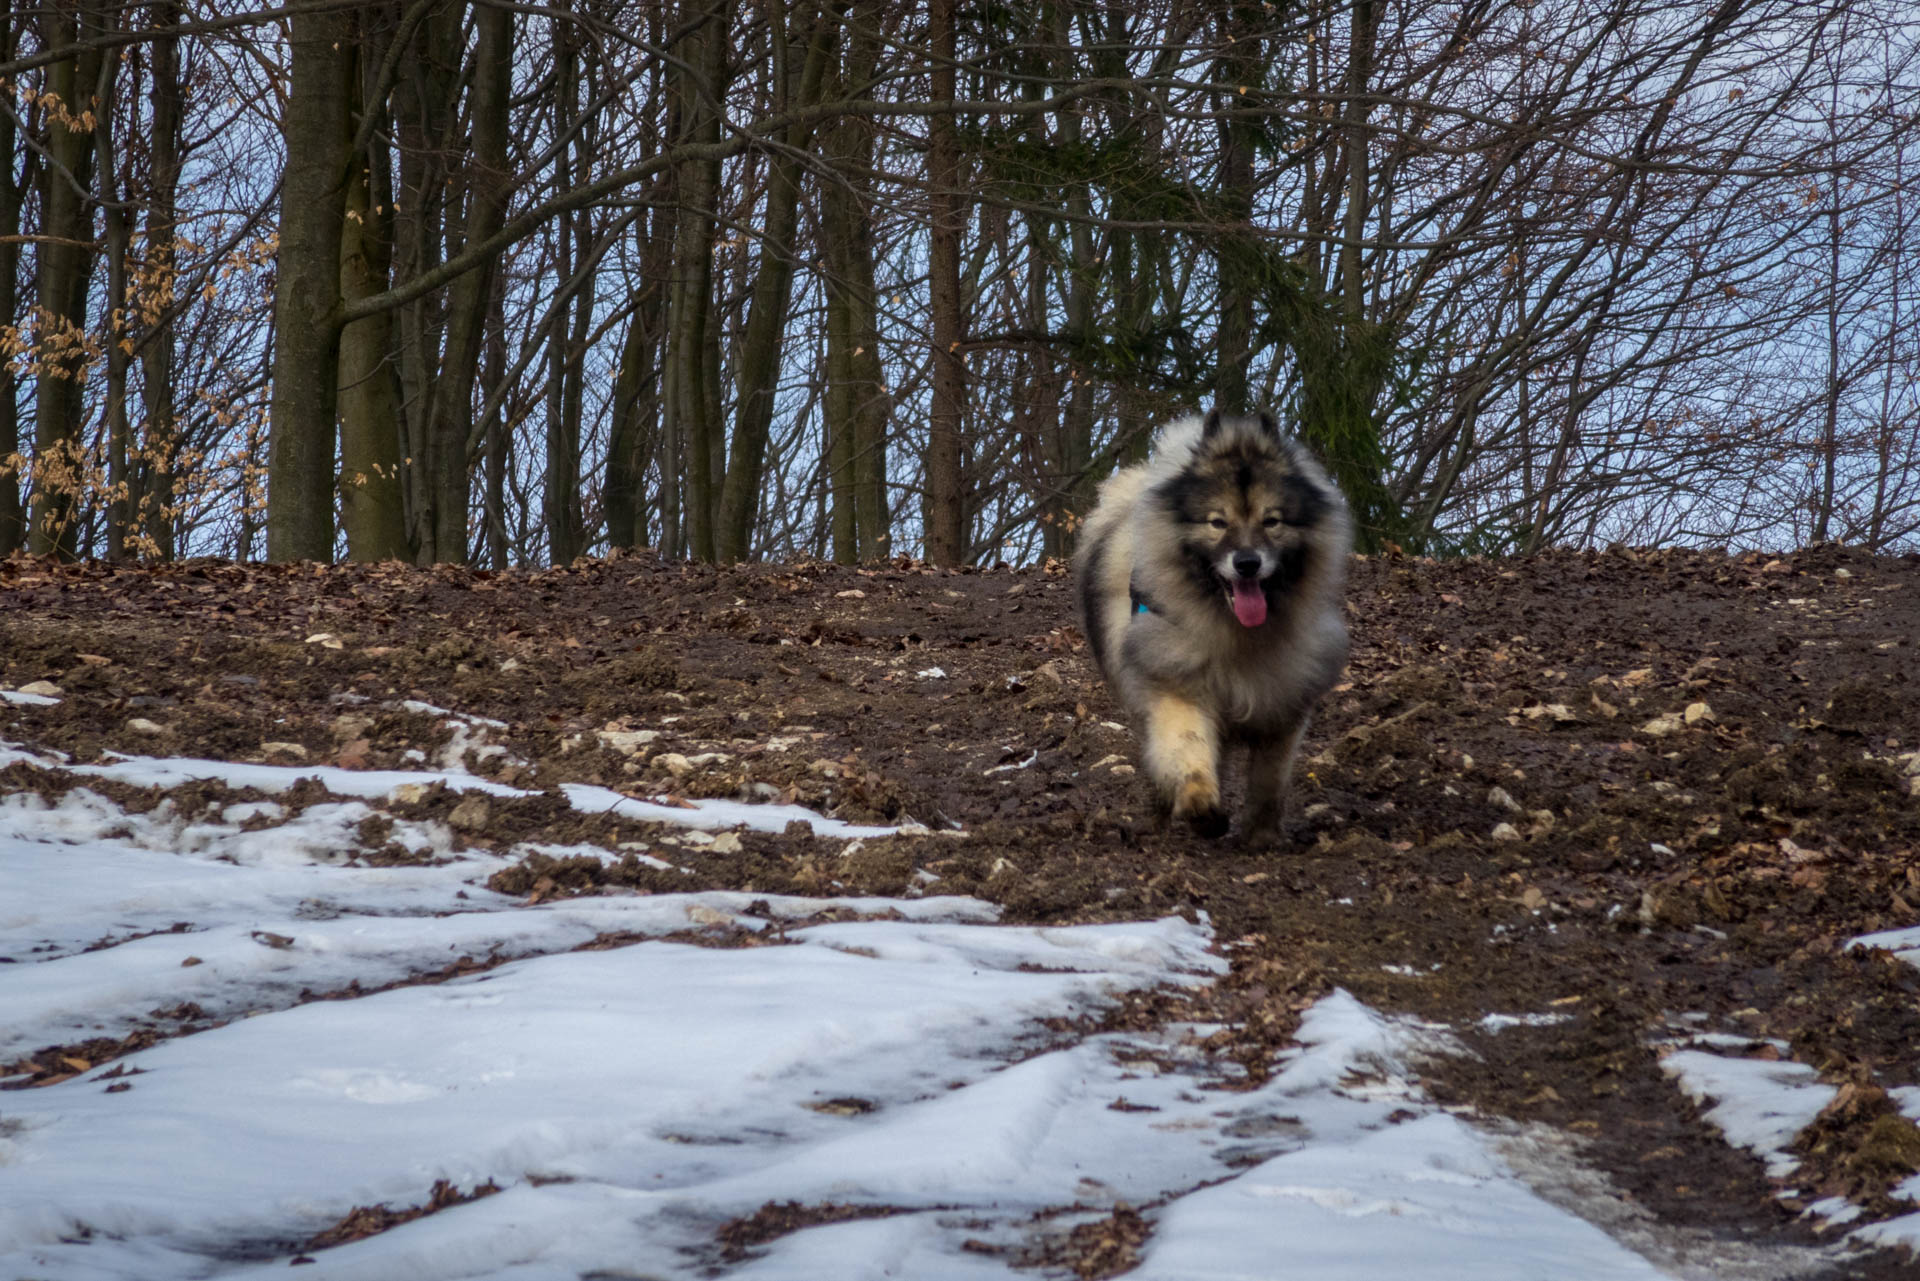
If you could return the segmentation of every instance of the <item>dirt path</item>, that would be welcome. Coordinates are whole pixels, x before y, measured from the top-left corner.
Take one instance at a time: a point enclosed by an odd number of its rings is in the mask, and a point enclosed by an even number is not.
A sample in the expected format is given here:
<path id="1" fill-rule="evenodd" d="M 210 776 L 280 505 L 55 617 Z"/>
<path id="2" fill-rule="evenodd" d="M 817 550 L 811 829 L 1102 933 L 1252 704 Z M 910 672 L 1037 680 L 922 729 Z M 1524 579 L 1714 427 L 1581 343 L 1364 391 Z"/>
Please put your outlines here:
<path id="1" fill-rule="evenodd" d="M 1913 1209 L 1887 1193 L 1920 1166 L 1920 1135 L 1877 1092 L 1920 1082 L 1920 973 L 1884 953 L 1844 948 L 1853 935 L 1920 922 L 1920 558 L 1889 560 L 1824 548 L 1784 559 L 1627 551 L 1507 561 L 1358 563 L 1352 592 L 1353 667 L 1311 733 L 1291 851 L 1264 855 L 1154 829 L 1131 776 L 1131 744 L 1081 645 L 1064 573 L 776 565 L 720 570 L 627 559 L 535 574 L 194 564 L 147 570 L 0 562 L 0 687 L 51 681 L 65 696 L 56 707 L 0 707 L 0 738 L 92 759 L 105 749 L 384 768 L 461 752 L 470 768 L 528 788 L 582 781 L 648 794 L 790 799 L 854 821 L 917 821 L 935 832 L 847 845 L 798 832 L 741 835 L 739 852 L 685 851 L 670 888 L 901 894 L 929 885 L 1002 903 L 1011 920 L 1064 923 L 1206 911 L 1235 966 L 1202 1010 L 1138 1001 L 1116 1020 L 1197 1016 L 1227 1024 L 1215 1047 L 1258 1072 L 1309 1001 L 1337 986 L 1380 1008 L 1449 1024 L 1472 1054 L 1435 1065 L 1426 1084 L 1437 1098 L 1577 1137 L 1583 1159 L 1662 1224 L 1760 1243 L 1816 1240 L 1798 1208 L 1825 1195 L 1846 1195 L 1878 1218 Z M 1726 1144 L 1660 1068 L 1661 1047 L 1680 1034 L 1713 1033 L 1858 1088 L 1808 1149 L 1786 1199 L 1755 1158 Z M 427 794 L 411 809 L 448 818 L 473 844 L 632 839 L 638 828 L 537 797 L 455 816 L 456 796 Z M 589 889 L 605 875 L 563 866 L 530 868 L 513 888 L 547 896 Z M 1889 1253 L 1847 1264 L 1846 1276 L 1909 1276 L 1912 1262 Z M 421 703 L 497 720 L 456 740 Z M 38 770 L 13 766 L 6 789 L 58 787 Z M 664 874 L 633 863 L 614 877 L 645 890 Z M 1488 1014 L 1546 1016 L 1532 1025 L 1485 1027 Z"/>

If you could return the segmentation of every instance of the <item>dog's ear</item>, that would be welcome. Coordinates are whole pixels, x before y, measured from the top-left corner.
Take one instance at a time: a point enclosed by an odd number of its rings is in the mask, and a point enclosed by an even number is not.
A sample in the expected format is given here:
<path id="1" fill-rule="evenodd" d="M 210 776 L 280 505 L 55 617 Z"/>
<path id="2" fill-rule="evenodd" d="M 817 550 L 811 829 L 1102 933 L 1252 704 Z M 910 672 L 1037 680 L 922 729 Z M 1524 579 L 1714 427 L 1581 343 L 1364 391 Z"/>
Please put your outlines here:
<path id="1" fill-rule="evenodd" d="M 1272 414 L 1263 408 L 1258 414 L 1258 419 L 1261 430 L 1277 441 L 1280 435 L 1279 428 L 1276 420 Z"/>
<path id="2" fill-rule="evenodd" d="M 1222 424 L 1222 415 L 1216 406 L 1208 412 L 1203 423 L 1202 439 L 1211 438 L 1219 432 Z"/>

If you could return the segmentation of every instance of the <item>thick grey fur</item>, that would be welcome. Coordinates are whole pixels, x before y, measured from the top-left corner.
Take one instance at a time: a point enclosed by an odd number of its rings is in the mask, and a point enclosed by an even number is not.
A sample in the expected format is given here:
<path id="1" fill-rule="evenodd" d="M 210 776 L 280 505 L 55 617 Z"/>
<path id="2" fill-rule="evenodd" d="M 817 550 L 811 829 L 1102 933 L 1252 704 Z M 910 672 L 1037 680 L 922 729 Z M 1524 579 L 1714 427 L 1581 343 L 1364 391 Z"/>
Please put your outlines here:
<path id="1" fill-rule="evenodd" d="M 1229 827 L 1218 789 L 1221 752 L 1234 743 L 1249 747 L 1246 830 L 1252 840 L 1273 838 L 1285 813 L 1295 755 L 1314 709 L 1344 668 L 1348 643 L 1341 607 L 1353 532 L 1347 506 L 1322 467 L 1302 445 L 1281 435 L 1268 415 L 1224 416 L 1216 413 L 1174 420 L 1159 431 L 1149 461 L 1117 472 L 1103 486 L 1074 558 L 1085 628 L 1094 658 L 1130 716 L 1159 808 L 1211 837 Z M 1229 589 L 1215 568 L 1237 552 L 1261 554 L 1268 611 L 1264 624 L 1248 628 L 1235 617 Z M 1234 491 L 1242 494 L 1238 510 L 1253 513 L 1247 494 L 1286 494 L 1287 520 L 1267 528 L 1255 512 L 1223 531 L 1209 526 L 1202 512 L 1235 506 Z M 1212 801 L 1198 772 L 1212 773 Z"/>

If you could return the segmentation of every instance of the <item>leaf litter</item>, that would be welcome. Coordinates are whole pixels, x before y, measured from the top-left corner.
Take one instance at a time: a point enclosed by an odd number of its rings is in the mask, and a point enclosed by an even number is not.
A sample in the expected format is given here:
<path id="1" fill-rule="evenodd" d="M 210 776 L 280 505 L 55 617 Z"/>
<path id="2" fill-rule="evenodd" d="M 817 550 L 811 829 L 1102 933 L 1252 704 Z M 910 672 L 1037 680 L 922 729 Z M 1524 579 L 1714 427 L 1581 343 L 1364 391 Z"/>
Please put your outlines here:
<path id="1" fill-rule="evenodd" d="M 1287 1075 L 1303 1020 L 1338 993 L 1453 1037 L 1411 1077 L 1344 1070 L 1318 1089 L 1363 1093 L 1390 1078 L 1406 1090 L 1348 1150 L 1313 1108 L 1289 1108 L 1317 1141 L 1298 1154 L 1251 1151 L 1128 1191 L 1147 1235 L 1089 1229 L 1087 1251 L 1163 1272 L 1196 1247 L 1179 1222 L 1313 1151 L 1427 1152 L 1469 1180 L 1486 1176 L 1452 1134 L 1388 1143 L 1437 1104 L 1563 1137 L 1616 1198 L 1629 1198 L 1665 1233 L 1635 1245 L 1674 1275 L 1738 1241 L 1808 1275 L 1901 1276 L 1912 1216 L 1917 971 L 1896 954 L 1920 955 L 1915 790 L 1920 564 L 1825 548 L 1778 559 L 1620 550 L 1514 562 L 1379 560 L 1355 568 L 1353 668 L 1310 735 L 1291 852 L 1265 857 L 1156 830 L 1123 770 L 1134 749 L 1079 645 L 1067 581 L 1056 571 L 934 572 L 918 565 L 694 567 L 632 557 L 537 573 L 359 568 L 0 566 L 0 688 L 35 691 L 0 708 L 0 737 L 20 743 L 4 787 L 91 823 L 121 867 L 140 836 L 222 826 L 230 806 L 274 803 L 236 823 L 222 895 L 252 882 L 237 911 L 182 911 L 179 885 L 143 915 L 102 904 L 44 950 L 29 924 L 4 937 L 7 980 L 91 961 L 167 977 L 119 1014 L 36 983 L 13 988 L 11 1077 L 50 1079 L 68 1054 L 92 1071 L 8 1099 L 60 1099 L 112 1064 L 143 1072 L 114 1104 L 147 1097 L 167 1047 L 282 1018 L 324 994 L 342 1010 L 398 998 L 395 982 L 487 958 L 435 990 L 453 990 L 598 940 L 621 951 L 795 933 L 782 897 L 900 895 L 893 912 L 983 902 L 1009 925 L 1065 926 L 1204 916 L 1230 969 L 1210 987 L 1138 988 L 1085 1009 L 1015 1017 L 994 1050 L 1028 1067 L 1089 1044 L 1197 1097 L 1252 1099 Z M 1727 1098 L 1687 1095 L 1662 1049 L 1683 1012 L 1702 1052 L 1736 1065 L 1758 1045 L 1850 1102 L 1791 1135 L 1794 1170 L 1778 1179 L 1709 1120 Z M 836 1239 L 952 1263 L 961 1239 L 992 1246 L 963 1256 L 1001 1269 L 1023 1258 L 1020 1229 L 919 1188 L 885 1217 L 803 1227 L 739 1269 L 796 1268 Z M 378 891 L 327 891 L 320 921 L 292 869 L 249 865 L 243 826 L 323 835 L 348 876 L 415 850 Z M 857 825 L 902 829 L 860 851 L 803 818 L 740 831 L 724 851 L 684 840 L 661 816 L 769 800 Z M 806 1115 L 867 1126 L 917 1110 L 885 1079 L 844 1079 L 819 1097 L 866 1099 L 873 1113 Z M 1181 1119 L 1195 1108 L 1124 1080 L 1097 1104 L 1102 1117 Z M 508 1161 L 499 1170 L 507 1200 L 604 1184 Z M 787 1179 L 737 1207 L 858 1205 L 826 1182 Z M 422 1183 L 374 1180 L 342 1207 L 417 1204 Z M 1029 1190 L 1034 1214 L 1087 1205 L 1071 1183 Z M 1817 1252 L 1849 1231 L 1888 1248 L 1842 1261 Z M 112 753 L 203 757 L 221 770 L 145 767 Z M 332 765 L 366 786 L 300 783 Z M 691 891 L 716 919 L 701 924 L 677 898 Z M 105 967 L 66 986 L 109 992 Z M 369 1076 L 348 1092 L 410 1091 Z M 404 799 L 380 771 L 422 781 Z M 431 1220 L 479 1222 L 461 1205 Z M 1120 1224 L 1118 1202 L 1085 1219 Z M 1362 1187 L 1352 1166 L 1326 1186 Z M 148 1018 L 177 1004 L 200 1018 Z"/>

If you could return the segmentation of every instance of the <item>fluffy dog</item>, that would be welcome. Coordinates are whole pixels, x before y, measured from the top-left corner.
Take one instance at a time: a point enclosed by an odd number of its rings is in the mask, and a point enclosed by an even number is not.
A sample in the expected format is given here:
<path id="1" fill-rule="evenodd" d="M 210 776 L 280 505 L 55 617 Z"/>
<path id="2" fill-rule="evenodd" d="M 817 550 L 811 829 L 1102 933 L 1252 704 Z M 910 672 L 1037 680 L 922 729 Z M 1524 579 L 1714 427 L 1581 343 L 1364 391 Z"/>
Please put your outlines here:
<path id="1" fill-rule="evenodd" d="M 1245 826 L 1250 841 L 1269 841 L 1278 834 L 1297 750 L 1316 704 L 1336 680 L 1348 652 L 1341 602 L 1352 534 L 1350 517 L 1338 489 L 1304 447 L 1282 436 L 1271 415 L 1225 416 L 1218 411 L 1174 421 L 1160 429 L 1149 461 L 1117 472 L 1103 486 L 1075 557 L 1077 585 L 1089 645 L 1106 680 L 1130 715 L 1160 811 L 1212 838 L 1230 827 L 1219 780 L 1222 747 L 1242 743 L 1249 749 Z"/>

